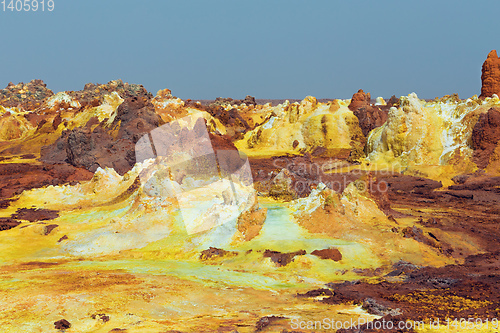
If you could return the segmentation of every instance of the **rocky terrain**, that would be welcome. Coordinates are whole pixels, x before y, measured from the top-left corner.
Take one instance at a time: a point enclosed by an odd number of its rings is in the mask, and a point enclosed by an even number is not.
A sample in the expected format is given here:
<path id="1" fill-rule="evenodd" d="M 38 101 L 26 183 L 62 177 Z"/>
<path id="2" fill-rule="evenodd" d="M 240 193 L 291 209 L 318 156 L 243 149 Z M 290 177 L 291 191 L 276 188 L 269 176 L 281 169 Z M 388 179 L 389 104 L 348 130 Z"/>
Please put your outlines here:
<path id="1" fill-rule="evenodd" d="M 3 332 L 319 332 L 330 328 L 307 325 L 330 319 L 336 322 L 363 321 L 362 327 L 337 327 L 339 332 L 371 332 L 370 324 L 386 322 L 431 322 L 470 318 L 491 324 L 475 331 L 495 332 L 498 326 L 500 294 L 497 287 L 500 282 L 500 68 L 496 51 L 491 51 L 483 65 L 481 95 L 463 99 L 454 94 L 426 101 L 411 93 L 406 96 L 374 99 L 361 89 L 349 99 L 318 100 L 310 95 L 301 100 L 263 101 L 250 96 L 241 99 L 221 98 L 211 101 L 180 100 L 167 88 L 153 95 L 142 86 L 117 80 L 104 84 L 86 84 L 83 90 L 53 93 L 41 80 L 9 85 L 0 92 L 0 322 Z M 430 331 L 418 326 L 398 331 Z"/>

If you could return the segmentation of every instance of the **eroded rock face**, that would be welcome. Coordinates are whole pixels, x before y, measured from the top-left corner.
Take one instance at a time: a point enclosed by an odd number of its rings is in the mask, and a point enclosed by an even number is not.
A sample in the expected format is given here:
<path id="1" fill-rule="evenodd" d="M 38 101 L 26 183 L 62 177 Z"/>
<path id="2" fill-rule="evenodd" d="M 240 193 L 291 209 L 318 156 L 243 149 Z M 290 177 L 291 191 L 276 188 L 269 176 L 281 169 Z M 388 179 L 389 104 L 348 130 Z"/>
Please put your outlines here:
<path id="1" fill-rule="evenodd" d="M 66 163 L 58 164 L 49 164 L 5 163 L 0 165 L 0 198 L 9 198 L 22 192 L 22 191 L 49 185 L 56 185 L 68 183 L 73 183 L 91 179 L 94 174 L 84 169 L 75 167 Z M 6 208 L 10 203 L 5 201 L 0 201 L 0 208 Z"/>
<path id="2" fill-rule="evenodd" d="M 140 96 L 136 97 L 127 98 L 118 108 L 116 117 L 113 124 L 115 126 L 119 126 L 118 139 L 132 140 L 134 144 L 145 134 L 158 127 L 161 125 L 161 119 L 148 99 Z"/>
<path id="3" fill-rule="evenodd" d="M 370 102 L 371 98 L 370 93 L 365 93 L 361 88 L 358 92 L 353 95 L 349 108 L 359 120 L 359 125 L 361 129 L 364 136 L 367 137 L 370 131 L 377 127 L 381 126 L 387 121 L 388 115 L 387 110 L 383 110 L 379 107 L 371 104 Z"/>
<path id="4" fill-rule="evenodd" d="M 349 105 L 349 109 L 352 111 L 360 107 L 370 105 L 371 95 L 370 93 L 366 93 L 361 89 L 359 89 L 357 93 L 354 94 Z"/>
<path id="5" fill-rule="evenodd" d="M 480 97 L 490 97 L 494 94 L 500 95 L 500 59 L 497 54 L 496 50 L 492 50 L 488 55 L 482 67 L 482 73 L 481 77 L 482 83 L 481 93 Z"/>
<path id="6" fill-rule="evenodd" d="M 472 140 L 474 151 L 474 161 L 480 168 L 484 168 L 488 165 L 490 158 L 496 147 L 500 139 L 500 111 L 496 108 L 492 108 L 486 113 L 481 114 L 478 121 L 473 129 L 472 136 Z"/>
<path id="7" fill-rule="evenodd" d="M 15 85 L 11 82 L 5 89 L 0 90 L 0 105 L 7 107 L 19 107 L 29 111 L 39 107 L 44 99 L 55 94 L 51 90 L 47 88 L 45 83 L 41 80 L 33 80 L 26 84 L 22 82 Z"/>
<path id="8" fill-rule="evenodd" d="M 80 127 L 63 132 L 61 137 L 53 144 L 42 148 L 41 155 L 41 160 L 47 163 L 61 163 L 66 162 L 76 167 L 82 167 L 92 172 L 99 168 L 111 167 L 122 175 L 131 169 L 135 163 L 135 143 L 145 134 L 160 126 L 161 118 L 156 114 L 152 105 L 146 98 L 140 96 L 127 98 L 117 109 L 117 115 L 113 123 L 108 127 L 105 121 L 101 122 L 95 117 L 90 120 L 85 127 Z"/>
<path id="9" fill-rule="evenodd" d="M 240 113 L 236 108 L 232 108 L 228 110 L 218 104 L 214 103 L 207 107 L 207 112 L 212 116 L 217 119 L 226 127 L 227 131 L 227 135 L 233 140 L 242 139 L 244 134 L 250 129 L 248 122 L 242 117 Z"/>
<path id="10" fill-rule="evenodd" d="M 69 91 L 68 95 L 78 100 L 82 106 L 96 106 L 102 103 L 105 95 L 109 95 L 114 92 L 118 93 L 120 97 L 124 99 L 132 97 L 137 97 L 141 96 L 150 99 L 154 96 L 145 89 L 143 85 L 125 83 L 121 80 L 114 80 L 104 84 L 100 84 L 88 83 L 85 85 L 83 90 L 77 91 Z"/>

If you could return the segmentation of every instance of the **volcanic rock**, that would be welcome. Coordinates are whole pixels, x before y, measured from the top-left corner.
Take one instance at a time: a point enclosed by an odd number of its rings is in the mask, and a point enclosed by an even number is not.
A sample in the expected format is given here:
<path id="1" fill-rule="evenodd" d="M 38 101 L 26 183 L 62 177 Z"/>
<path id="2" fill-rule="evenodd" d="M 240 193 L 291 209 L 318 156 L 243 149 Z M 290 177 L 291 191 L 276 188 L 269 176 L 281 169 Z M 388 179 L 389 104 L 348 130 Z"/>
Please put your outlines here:
<path id="1" fill-rule="evenodd" d="M 40 106 L 44 99 L 55 94 L 50 89 L 46 88 L 46 84 L 41 80 L 33 80 L 26 84 L 22 82 L 15 85 L 13 83 L 9 83 L 5 89 L 0 90 L 0 105 L 7 107 L 19 107 L 25 110 L 33 110 Z"/>
<path id="2" fill-rule="evenodd" d="M 273 323 L 280 320 L 285 319 L 285 317 L 272 315 L 273 316 L 267 316 L 260 318 L 258 322 L 256 324 L 256 332 L 260 332 L 261 331 Z"/>
<path id="3" fill-rule="evenodd" d="M 232 108 L 227 110 L 223 107 L 220 101 L 209 105 L 206 109 L 209 114 L 213 117 L 219 120 L 226 128 L 228 137 L 229 137 L 234 141 L 243 138 L 243 134 L 250 129 L 248 122 L 244 119 L 236 108 Z"/>
<path id="4" fill-rule="evenodd" d="M 321 288 L 322 289 L 317 289 L 308 291 L 305 293 L 299 293 L 298 292 L 297 297 L 301 297 L 314 298 L 322 296 L 333 296 L 333 292 L 329 289 Z"/>
<path id="5" fill-rule="evenodd" d="M 393 106 L 398 107 L 399 105 L 399 98 L 398 98 L 394 95 L 393 94 L 387 102 L 387 106 L 391 107 Z"/>
<path id="6" fill-rule="evenodd" d="M 311 254 L 316 256 L 322 259 L 328 259 L 336 261 L 340 261 L 342 259 L 342 255 L 341 253 L 338 249 L 332 248 L 327 248 L 329 249 L 315 250 L 314 250 Z"/>
<path id="7" fill-rule="evenodd" d="M 62 184 L 88 180 L 92 178 L 93 174 L 85 169 L 75 167 L 66 163 L 49 165 L 45 164 L 11 163 L 0 164 L 0 198 L 9 198 L 15 195 L 19 194 L 25 190 L 51 185 L 58 185 Z"/>
<path id="8" fill-rule="evenodd" d="M 29 208 L 21 208 L 16 211 L 16 213 L 10 216 L 14 219 L 26 220 L 30 222 L 45 221 L 55 219 L 59 217 L 59 212 L 54 210 L 43 209 Z"/>
<path id="9" fill-rule="evenodd" d="M 223 249 L 213 247 L 209 247 L 209 249 L 202 251 L 199 258 L 204 261 L 207 260 L 237 255 L 237 252 L 229 251 L 227 251 Z"/>
<path id="10" fill-rule="evenodd" d="M 362 132 L 365 137 L 368 136 L 369 132 L 373 129 L 381 126 L 387 121 L 388 115 L 387 111 L 384 111 L 377 106 L 370 104 L 371 97 L 369 93 L 365 93 L 361 88 L 358 92 L 353 95 L 349 108 L 359 120 L 359 125 L 361 128 Z"/>
<path id="11" fill-rule="evenodd" d="M 473 129 L 472 136 L 472 142 L 474 150 L 474 154 L 473 159 L 479 168 L 485 168 L 488 164 L 493 153 L 500 139 L 500 109 L 492 108 L 486 113 L 481 114 L 478 121 Z"/>
<path id="12" fill-rule="evenodd" d="M 109 128 L 104 120 L 101 124 L 95 116 L 83 127 L 79 127 L 72 130 L 67 130 L 63 132 L 61 137 L 53 144 L 42 148 L 41 155 L 41 160 L 48 163 L 61 163 L 66 162 L 76 167 L 82 167 L 92 172 L 96 171 L 98 167 L 112 167 L 120 174 L 124 174 L 132 168 L 135 163 L 135 143 L 145 134 L 158 127 L 161 123 L 161 118 L 155 113 L 153 105 L 143 96 L 127 98 L 118 108 L 114 121 Z M 116 140 L 112 137 L 116 134 Z"/>
<path id="13" fill-rule="evenodd" d="M 482 73 L 481 77 L 482 83 L 481 93 L 480 97 L 490 97 L 494 94 L 500 95 L 500 59 L 497 54 L 496 50 L 492 50 L 488 55 L 482 67 Z"/>
<path id="14" fill-rule="evenodd" d="M 67 329 L 71 327 L 71 323 L 65 319 L 60 319 L 62 320 L 57 321 L 54 323 L 55 329 L 59 330 L 63 330 Z"/>
<path id="15" fill-rule="evenodd" d="M 13 228 L 22 223 L 20 222 L 10 218 L 0 218 L 0 231 L 8 230 Z"/>
<path id="16" fill-rule="evenodd" d="M 144 97 L 132 97 L 126 99 L 118 108 L 116 117 L 113 124 L 120 127 L 118 134 L 119 139 L 131 140 L 135 144 L 143 135 L 160 126 L 161 122 L 161 119 L 155 112 L 154 106 Z"/>
<path id="17" fill-rule="evenodd" d="M 295 256 L 300 255 L 305 255 L 306 251 L 305 250 L 301 250 L 294 252 L 286 253 L 282 253 L 278 251 L 274 251 L 266 249 L 264 253 L 264 258 L 268 257 L 279 267 L 285 266 L 292 262 L 293 261 Z"/>
<path id="18" fill-rule="evenodd" d="M 368 313 L 379 316 L 383 316 L 390 315 L 395 316 L 401 314 L 401 311 L 398 309 L 392 309 L 388 307 L 381 304 L 374 299 L 370 298 L 366 298 L 363 302 L 362 308 L 368 312 Z"/>
<path id="19" fill-rule="evenodd" d="M 125 83 L 121 80 L 114 80 L 104 84 L 100 84 L 88 83 L 85 85 L 83 90 L 77 91 L 68 91 L 67 93 L 72 97 L 77 99 L 83 107 L 88 106 L 97 106 L 102 104 L 105 95 L 109 95 L 113 92 L 117 92 L 122 99 L 134 97 L 145 97 L 149 99 L 153 98 L 152 94 L 145 89 L 143 85 Z"/>
<path id="20" fill-rule="evenodd" d="M 371 94 L 370 93 L 366 93 L 361 89 L 359 89 L 357 93 L 356 93 L 352 96 L 351 101 L 349 105 L 349 109 L 352 111 L 356 110 L 357 108 L 370 105 L 371 98 Z"/>
<path id="21" fill-rule="evenodd" d="M 407 227 L 402 230 L 403 236 L 407 238 L 412 238 L 419 242 L 423 243 L 427 245 L 435 247 L 439 247 L 439 244 L 437 243 L 437 239 L 435 236 L 431 238 L 435 238 L 433 239 L 432 239 L 424 235 L 423 230 L 415 226 L 411 226 L 413 227 Z"/>

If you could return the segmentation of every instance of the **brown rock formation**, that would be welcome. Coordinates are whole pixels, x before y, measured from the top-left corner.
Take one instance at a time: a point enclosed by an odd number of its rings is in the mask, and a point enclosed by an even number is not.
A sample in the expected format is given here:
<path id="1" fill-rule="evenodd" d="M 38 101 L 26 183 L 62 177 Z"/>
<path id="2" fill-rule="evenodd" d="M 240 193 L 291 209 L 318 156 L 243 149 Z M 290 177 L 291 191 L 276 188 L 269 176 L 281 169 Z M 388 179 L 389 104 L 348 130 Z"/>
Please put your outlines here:
<path id="1" fill-rule="evenodd" d="M 13 83 L 9 83 L 5 89 L 0 90 L 0 105 L 7 107 L 19 107 L 25 110 L 33 110 L 40 106 L 44 99 L 53 95 L 52 90 L 46 88 L 46 84 L 41 80 L 33 80 L 26 84 L 22 82 L 15 85 Z"/>
<path id="2" fill-rule="evenodd" d="M 394 95 L 393 94 L 387 102 L 387 106 L 391 107 L 393 106 L 397 107 L 399 103 L 399 99 Z"/>
<path id="3" fill-rule="evenodd" d="M 336 261 L 340 261 L 342 259 L 342 255 L 340 251 L 338 249 L 334 248 L 327 248 L 329 249 L 315 250 L 311 253 L 311 254 L 316 256 L 322 259 L 328 259 Z"/>
<path id="4" fill-rule="evenodd" d="M 13 163 L 0 164 L 0 198 L 10 198 L 20 193 L 25 190 L 51 185 L 57 185 L 87 180 L 91 179 L 93 174 L 85 169 L 79 168 L 66 164 L 55 164 L 51 165 L 43 164 Z M 4 208 L 10 204 L 7 201 Z"/>
<path id="5" fill-rule="evenodd" d="M 11 215 L 11 218 L 19 220 L 26 220 L 30 222 L 43 221 L 51 220 L 55 219 L 59 217 L 58 211 L 52 210 L 43 209 L 29 208 L 21 208 L 16 211 L 16 213 Z"/>
<path id="6" fill-rule="evenodd" d="M 500 95 L 500 59 L 497 54 L 496 50 L 492 50 L 488 55 L 482 67 L 482 73 L 481 77 L 482 83 L 481 93 L 480 97 L 490 97 L 494 94 Z"/>
<path id="7" fill-rule="evenodd" d="M 359 124 L 361 128 L 363 134 L 366 138 L 370 131 L 377 127 L 382 126 L 386 122 L 388 114 L 387 110 L 383 110 L 377 106 L 370 104 L 371 97 L 369 93 L 365 93 L 361 88 L 358 92 L 353 95 L 349 108 L 359 120 Z"/>
<path id="8" fill-rule="evenodd" d="M 71 323 L 65 319 L 60 319 L 62 320 L 57 321 L 54 323 L 55 329 L 60 330 L 65 330 L 71 327 Z"/>
<path id="9" fill-rule="evenodd" d="M 131 169 L 135 163 L 135 143 L 145 134 L 158 127 L 161 123 L 161 118 L 155 112 L 153 105 L 143 96 L 127 98 L 118 108 L 116 118 L 108 128 L 103 120 L 102 124 L 95 118 L 91 119 L 86 126 L 64 131 L 59 139 L 53 144 L 42 148 L 41 155 L 41 160 L 47 163 L 62 163 L 66 162 L 76 167 L 81 167 L 93 172 L 99 167 L 112 167 L 122 175 Z"/>
<path id="10" fill-rule="evenodd" d="M 370 105 L 371 98 L 371 94 L 370 93 L 366 93 L 361 89 L 359 89 L 357 93 L 356 93 L 352 96 L 350 106 L 349 104 L 349 108 L 352 112 L 358 108 L 365 106 L 365 107 Z"/>
<path id="11" fill-rule="evenodd" d="M 472 136 L 472 140 L 474 151 L 473 161 L 476 163 L 479 168 L 486 168 L 495 149 L 500 139 L 500 110 L 492 108 L 488 112 L 480 115 L 479 119 L 473 129 Z"/>
<path id="12" fill-rule="evenodd" d="M 265 251 L 263 256 L 266 258 L 267 257 L 271 258 L 271 262 L 272 261 L 279 267 L 285 266 L 292 262 L 293 261 L 295 256 L 300 255 L 305 255 L 306 251 L 305 250 L 301 250 L 294 252 L 286 253 L 282 253 L 278 251 L 274 251 L 267 249 Z"/>
<path id="13" fill-rule="evenodd" d="M 238 253 L 233 251 L 226 251 L 226 250 L 214 247 L 209 247 L 209 249 L 205 250 L 202 251 L 199 258 L 204 261 L 217 258 L 228 257 L 236 256 Z"/>
<path id="14" fill-rule="evenodd" d="M 0 218 L 0 231 L 8 230 L 13 228 L 22 223 L 20 222 L 10 218 Z"/>
<path id="15" fill-rule="evenodd" d="M 147 91 L 142 85 L 125 83 L 121 80 L 114 80 L 104 84 L 100 84 L 88 83 L 85 85 L 83 90 L 77 91 L 68 91 L 67 93 L 78 100 L 83 107 L 88 106 L 98 106 L 103 102 L 104 96 L 116 92 L 124 99 L 141 96 L 149 99 L 153 98 L 152 94 Z"/>
<path id="16" fill-rule="evenodd" d="M 251 129 L 250 125 L 248 123 L 242 116 L 237 109 L 233 108 L 227 111 L 219 104 L 216 103 L 209 105 L 206 109 L 213 117 L 217 119 L 226 127 L 227 131 L 227 135 L 234 141 L 242 138 L 245 132 Z"/>

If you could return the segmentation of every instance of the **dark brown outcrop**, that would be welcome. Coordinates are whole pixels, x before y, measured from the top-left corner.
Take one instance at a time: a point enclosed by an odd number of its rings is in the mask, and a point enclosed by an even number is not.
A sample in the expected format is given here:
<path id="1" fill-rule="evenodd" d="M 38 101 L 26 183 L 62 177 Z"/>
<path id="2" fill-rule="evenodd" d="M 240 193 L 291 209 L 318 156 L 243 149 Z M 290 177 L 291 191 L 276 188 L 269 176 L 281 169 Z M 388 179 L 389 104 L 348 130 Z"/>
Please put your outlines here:
<path id="1" fill-rule="evenodd" d="M 78 100 L 83 107 L 88 106 L 99 106 L 104 100 L 104 96 L 112 93 L 117 92 L 121 98 L 125 99 L 133 97 L 144 97 L 148 99 L 152 99 L 153 95 L 145 89 L 143 85 L 135 84 L 130 84 L 119 79 L 111 81 L 106 84 L 92 83 L 88 83 L 85 85 L 83 90 L 75 91 L 68 91 L 67 93 Z"/>
<path id="2" fill-rule="evenodd" d="M 286 266 L 287 265 L 293 261 L 295 256 L 301 255 L 305 255 L 306 251 L 305 250 L 301 250 L 294 252 L 286 253 L 282 253 L 278 251 L 274 251 L 272 250 L 266 249 L 263 256 L 266 258 L 267 257 L 271 258 L 271 261 L 275 263 L 278 267 Z"/>
<path id="3" fill-rule="evenodd" d="M 334 248 L 329 248 L 325 249 L 319 250 L 314 250 L 311 254 L 316 256 L 322 259 L 329 259 L 335 261 L 339 261 L 342 259 L 342 255 L 340 251 L 338 249 Z"/>
<path id="4" fill-rule="evenodd" d="M 365 93 L 361 88 L 358 92 L 353 95 L 349 108 L 354 114 L 358 118 L 361 129 L 364 136 L 367 137 L 370 131 L 377 127 L 382 126 L 386 121 L 389 113 L 385 110 L 383 110 L 377 106 L 371 104 L 371 97 L 370 93 Z"/>
<path id="5" fill-rule="evenodd" d="M 33 80 L 26 84 L 22 82 L 15 85 L 11 82 L 5 89 L 0 90 L 0 105 L 7 107 L 19 107 L 25 110 L 33 110 L 40 106 L 45 98 L 55 95 L 51 90 L 47 88 L 45 83 L 41 80 Z"/>
<path id="6" fill-rule="evenodd" d="M 473 160 L 479 168 L 486 168 L 495 149 L 500 139 L 500 109 L 492 108 L 486 113 L 481 114 L 476 124 L 473 129 L 472 136 L 472 142 L 474 151 Z"/>
<path id="7" fill-rule="evenodd" d="M 47 163 L 68 163 L 76 167 L 82 167 L 94 173 L 98 168 L 113 167 L 119 174 L 123 175 L 133 167 L 136 161 L 135 156 L 135 145 L 141 137 L 161 125 L 161 118 L 155 111 L 153 106 L 147 98 L 140 96 L 127 98 L 117 109 L 117 115 L 113 123 L 108 127 L 105 122 L 99 123 L 98 118 L 93 118 L 85 126 L 63 132 L 61 137 L 53 144 L 42 148 L 41 155 L 41 160 Z"/>
<path id="8" fill-rule="evenodd" d="M 0 166 L 0 198 L 10 198 L 20 193 L 25 190 L 42 187 L 50 185 L 58 185 L 88 180 L 92 178 L 93 174 L 87 170 L 75 167 L 66 163 L 60 164 L 51 164 L 3 163 Z M 10 204 L 9 200 L 3 200 L 0 208 L 5 208 Z"/>
<path id="9" fill-rule="evenodd" d="M 8 230 L 13 228 L 22 223 L 18 221 L 10 218 L 0 218 L 0 231 Z"/>

